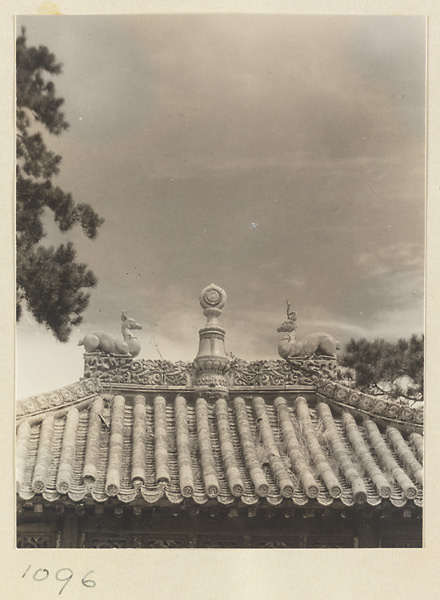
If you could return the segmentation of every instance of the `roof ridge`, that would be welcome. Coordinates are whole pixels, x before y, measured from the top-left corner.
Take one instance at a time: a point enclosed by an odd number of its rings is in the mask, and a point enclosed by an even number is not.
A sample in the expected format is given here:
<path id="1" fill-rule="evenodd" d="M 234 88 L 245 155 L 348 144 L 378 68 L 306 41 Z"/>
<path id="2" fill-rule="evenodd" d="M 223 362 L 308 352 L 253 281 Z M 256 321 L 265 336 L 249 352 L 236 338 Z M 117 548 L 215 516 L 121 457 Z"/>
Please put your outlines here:
<path id="1" fill-rule="evenodd" d="M 116 392 L 116 388 L 142 386 L 142 391 L 149 388 L 153 391 L 178 390 L 188 392 L 194 389 L 192 379 L 192 363 L 179 361 L 137 359 L 109 356 L 96 353 L 84 356 L 93 358 L 96 370 L 81 380 L 47 393 L 39 394 L 16 402 L 16 418 L 19 425 L 24 419 L 39 423 L 47 414 L 63 415 L 70 407 L 85 408 L 95 396 L 110 388 Z M 333 379 L 333 366 L 323 377 L 320 373 L 322 360 L 308 360 L 301 366 L 280 359 L 247 361 L 234 357 L 231 361 L 231 368 L 227 375 L 230 393 L 236 393 L 245 388 L 257 392 L 254 388 L 295 391 L 296 386 L 313 386 L 320 397 L 341 406 L 349 408 L 355 413 L 382 420 L 385 425 L 393 424 L 407 426 L 412 426 L 414 431 L 423 428 L 423 409 L 402 404 L 383 397 L 379 398 L 363 392 L 356 388 L 347 386 Z"/>
<path id="2" fill-rule="evenodd" d="M 314 382 L 316 387 L 316 392 L 326 400 L 334 401 L 338 404 L 350 407 L 361 414 L 382 419 L 385 421 L 401 422 L 403 424 L 411 424 L 419 428 L 423 426 L 424 418 L 423 409 L 410 406 L 393 401 L 387 398 L 379 398 L 363 392 L 356 388 L 351 388 L 330 379 L 317 377 Z"/>
<path id="3" fill-rule="evenodd" d="M 102 386 L 99 380 L 95 378 L 88 378 L 51 391 L 47 393 L 40 394 L 16 401 L 16 418 L 19 423 L 24 419 L 28 419 L 37 421 L 42 419 L 48 414 L 52 414 L 55 412 L 66 412 L 71 406 L 83 407 L 84 402 L 91 399 L 102 391 Z"/>

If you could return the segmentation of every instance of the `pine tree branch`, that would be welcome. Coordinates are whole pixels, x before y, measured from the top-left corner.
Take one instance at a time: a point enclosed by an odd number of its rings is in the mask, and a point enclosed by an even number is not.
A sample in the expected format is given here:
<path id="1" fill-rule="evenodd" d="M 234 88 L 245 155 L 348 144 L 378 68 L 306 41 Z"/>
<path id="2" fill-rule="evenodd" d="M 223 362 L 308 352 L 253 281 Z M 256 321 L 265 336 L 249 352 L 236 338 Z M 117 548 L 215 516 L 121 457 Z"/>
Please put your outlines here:
<path id="1" fill-rule="evenodd" d="M 88 239 L 94 239 L 103 220 L 88 204 L 73 202 L 71 195 L 52 184 L 52 178 L 57 172 L 62 157 L 47 149 L 42 130 L 57 135 L 69 127 L 60 108 L 65 100 L 56 95 L 55 86 L 51 80 L 45 80 L 46 74 L 55 75 L 61 73 L 61 64 L 57 63 L 56 58 L 46 47 L 28 48 L 26 44 L 25 28 L 17 39 L 16 50 L 17 145 L 16 186 L 16 252 L 17 320 L 21 312 L 21 303 L 25 303 L 37 322 L 46 325 L 58 340 L 67 341 L 72 330 L 82 319 L 81 314 L 87 309 L 89 294 L 84 291 L 97 285 L 97 279 L 85 264 L 77 262 L 73 244 L 61 245 L 57 248 L 43 246 L 39 243 L 45 235 L 42 217 L 46 209 L 51 211 L 60 230 L 67 231 L 76 223 L 80 224 Z M 36 132 L 31 128 L 38 123 Z"/>

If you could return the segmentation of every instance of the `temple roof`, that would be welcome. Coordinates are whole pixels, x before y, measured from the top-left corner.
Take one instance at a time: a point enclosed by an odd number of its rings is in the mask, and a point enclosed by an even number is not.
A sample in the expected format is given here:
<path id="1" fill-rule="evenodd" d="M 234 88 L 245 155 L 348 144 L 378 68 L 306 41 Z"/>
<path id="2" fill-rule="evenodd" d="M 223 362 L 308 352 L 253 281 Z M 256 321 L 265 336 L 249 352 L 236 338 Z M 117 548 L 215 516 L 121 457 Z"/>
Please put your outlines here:
<path id="1" fill-rule="evenodd" d="M 423 411 L 383 398 L 374 398 L 355 389 L 350 381 L 341 380 L 335 353 L 339 343 L 328 334 L 312 334 L 299 343 L 296 339 L 296 314 L 287 309 L 288 320 L 278 330 L 285 334 L 278 349 L 284 360 L 260 360 L 248 363 L 225 353 L 225 331 L 217 323 L 227 298 L 225 292 L 213 283 L 200 294 L 200 303 L 207 321 L 199 331 L 199 352 L 192 363 L 134 359 L 141 347 L 129 330 L 141 328 L 135 320 L 122 313 L 123 343 L 100 331 L 87 334 L 80 343 L 86 348 L 83 379 L 67 387 L 17 402 L 17 492 L 23 501 L 44 501 L 102 502 L 115 497 L 121 502 L 171 505 L 183 502 L 255 505 L 259 504 L 304 506 L 310 504 L 344 506 L 422 505 L 423 467 Z"/>
<path id="2" fill-rule="evenodd" d="M 191 498 L 198 504 L 215 501 L 226 505 L 238 501 L 248 505 L 259 503 L 305 505 L 311 501 L 327 507 L 335 502 L 347 506 L 367 504 L 374 506 L 389 500 L 394 506 L 402 506 L 409 502 L 422 506 L 422 482 L 423 438 L 414 426 L 391 421 L 384 423 L 361 409 L 335 402 L 324 395 L 330 391 L 325 380 L 313 386 L 291 386 L 276 390 L 272 387 L 232 391 L 227 398 L 216 394 L 201 396 L 188 387 L 179 389 L 146 387 L 138 394 L 128 386 L 124 393 L 108 394 L 95 379 L 86 379 L 58 392 L 58 396 L 68 398 L 61 407 L 41 408 L 39 413 L 20 419 L 17 434 L 17 480 L 19 496 L 25 501 L 38 496 L 50 502 L 64 497 L 74 501 L 104 501 L 115 496 L 120 502 L 178 503 Z M 344 387 L 332 383 L 334 395 Z"/>

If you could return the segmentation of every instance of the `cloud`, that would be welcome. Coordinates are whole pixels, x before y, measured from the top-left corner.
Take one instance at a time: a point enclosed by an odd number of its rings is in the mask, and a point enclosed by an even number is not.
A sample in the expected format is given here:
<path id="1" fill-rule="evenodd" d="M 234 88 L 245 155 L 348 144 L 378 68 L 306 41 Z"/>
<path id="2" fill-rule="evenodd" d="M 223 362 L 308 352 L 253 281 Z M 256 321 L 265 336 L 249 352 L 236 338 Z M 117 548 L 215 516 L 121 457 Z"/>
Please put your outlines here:
<path id="1" fill-rule="evenodd" d="M 357 264 L 361 266 L 374 267 L 378 263 L 382 263 L 386 272 L 396 267 L 415 268 L 419 270 L 423 263 L 423 243 L 407 242 L 403 240 L 396 243 L 387 245 L 386 247 L 380 247 L 365 253 L 360 254 L 356 259 Z"/>
<path id="2" fill-rule="evenodd" d="M 424 283 L 424 259 L 423 244 L 411 242 L 403 242 L 377 248 L 375 250 L 358 255 L 356 261 L 361 269 L 362 274 L 369 282 L 369 289 L 374 293 L 379 293 L 385 299 L 384 306 L 401 307 L 418 305 L 419 311 L 423 311 Z"/>
<path id="3" fill-rule="evenodd" d="M 276 357 L 277 327 L 285 318 L 285 297 L 299 313 L 300 336 L 324 328 L 344 342 L 348 337 L 391 335 L 420 330 L 423 313 L 425 19 L 421 17 L 336 17 L 269 15 L 159 16 L 20 18 L 28 27 L 29 44 L 46 44 L 64 64 L 64 73 L 55 81 L 72 127 L 61 137 L 47 140 L 50 148 L 62 154 L 61 172 L 56 182 L 79 202 L 89 202 L 106 220 L 96 241 L 89 242 L 78 229 L 61 236 L 50 223 L 48 240 L 73 239 L 80 258 L 99 276 L 80 333 L 99 328 L 120 335 L 120 310 L 127 309 L 141 324 L 142 356 L 157 356 L 157 350 L 150 344 L 153 334 L 164 357 L 192 360 L 197 352 L 198 329 L 205 321 L 198 304 L 198 292 L 213 280 L 227 290 L 228 302 L 221 320 L 227 330 L 227 349 L 244 358 Z M 46 353 L 38 358 L 50 365 L 59 347 L 44 343 Z M 18 324 L 19 345 L 28 343 L 25 320 Z"/>

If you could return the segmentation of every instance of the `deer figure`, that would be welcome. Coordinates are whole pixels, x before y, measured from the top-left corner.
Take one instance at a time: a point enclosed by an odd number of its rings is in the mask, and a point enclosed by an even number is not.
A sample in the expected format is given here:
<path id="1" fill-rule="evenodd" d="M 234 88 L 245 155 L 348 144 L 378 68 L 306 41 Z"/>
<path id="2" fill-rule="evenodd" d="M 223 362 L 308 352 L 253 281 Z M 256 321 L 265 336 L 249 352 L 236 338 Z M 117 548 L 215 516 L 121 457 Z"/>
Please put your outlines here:
<path id="1" fill-rule="evenodd" d="M 140 353 L 140 344 L 137 338 L 130 333 L 131 330 L 141 330 L 142 326 L 137 323 L 134 319 L 127 316 L 127 311 L 123 310 L 121 317 L 122 322 L 121 329 L 124 340 L 117 340 L 111 335 L 104 332 L 93 332 L 86 335 L 83 339 L 78 342 L 78 345 L 84 345 L 85 351 L 89 353 L 91 352 L 100 351 L 110 354 L 130 355 L 134 358 Z"/>
<path id="2" fill-rule="evenodd" d="M 336 351 L 340 349 L 340 344 L 333 336 L 323 333 L 314 333 L 307 336 L 300 341 L 296 341 L 296 323 L 297 313 L 290 311 L 290 303 L 286 299 L 287 307 L 287 320 L 283 322 L 277 331 L 286 334 L 280 341 L 278 345 L 278 352 L 281 357 L 285 359 L 300 357 L 301 358 L 309 358 L 315 355 L 330 357 L 336 357 Z"/>

